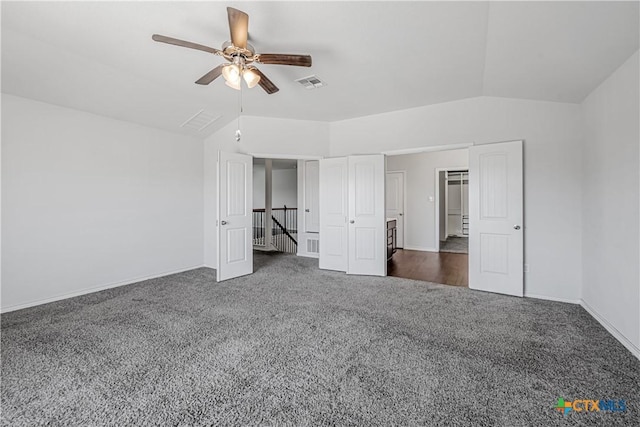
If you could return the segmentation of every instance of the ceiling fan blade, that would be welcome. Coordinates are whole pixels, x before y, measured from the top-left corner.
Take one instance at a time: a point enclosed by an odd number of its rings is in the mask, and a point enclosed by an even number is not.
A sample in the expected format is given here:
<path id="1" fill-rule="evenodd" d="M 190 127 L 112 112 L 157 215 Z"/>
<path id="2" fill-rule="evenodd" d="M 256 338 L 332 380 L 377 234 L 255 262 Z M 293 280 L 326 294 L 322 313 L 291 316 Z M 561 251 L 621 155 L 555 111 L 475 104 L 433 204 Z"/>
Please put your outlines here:
<path id="1" fill-rule="evenodd" d="M 248 15 L 244 12 L 227 6 L 227 9 L 231 40 L 234 46 L 244 49 L 247 47 L 248 29 Z"/>
<path id="2" fill-rule="evenodd" d="M 265 64 L 289 65 L 306 67 L 310 67 L 312 64 L 312 59 L 310 55 L 282 54 L 257 54 L 255 60 L 260 63 Z"/>
<path id="3" fill-rule="evenodd" d="M 198 80 L 194 83 L 202 85 L 207 85 L 217 78 L 222 74 L 222 69 L 225 65 L 221 64 L 203 76 Z"/>
<path id="4" fill-rule="evenodd" d="M 151 37 L 154 41 L 161 42 L 174 45 L 203 51 L 208 52 L 214 54 L 221 54 L 221 51 L 217 49 L 199 44 L 181 40 L 170 37 L 155 34 Z"/>
<path id="5" fill-rule="evenodd" d="M 262 73 L 261 71 L 254 67 L 253 71 L 260 76 L 260 79 L 258 83 L 268 94 L 272 94 L 278 92 L 279 88 Z"/>

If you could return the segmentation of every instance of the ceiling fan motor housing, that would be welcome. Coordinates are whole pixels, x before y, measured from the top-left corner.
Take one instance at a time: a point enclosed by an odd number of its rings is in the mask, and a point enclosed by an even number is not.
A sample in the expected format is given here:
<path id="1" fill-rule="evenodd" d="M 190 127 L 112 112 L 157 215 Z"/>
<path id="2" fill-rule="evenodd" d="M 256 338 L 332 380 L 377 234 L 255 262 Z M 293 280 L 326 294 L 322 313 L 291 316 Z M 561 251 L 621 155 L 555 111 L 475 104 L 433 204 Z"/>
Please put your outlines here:
<path id="1" fill-rule="evenodd" d="M 224 57 L 231 62 L 234 62 L 234 58 L 241 57 L 244 59 L 245 63 L 250 63 L 254 61 L 255 51 L 254 47 L 248 43 L 246 48 L 239 48 L 233 45 L 231 41 L 226 41 L 222 46 L 221 52 Z"/>

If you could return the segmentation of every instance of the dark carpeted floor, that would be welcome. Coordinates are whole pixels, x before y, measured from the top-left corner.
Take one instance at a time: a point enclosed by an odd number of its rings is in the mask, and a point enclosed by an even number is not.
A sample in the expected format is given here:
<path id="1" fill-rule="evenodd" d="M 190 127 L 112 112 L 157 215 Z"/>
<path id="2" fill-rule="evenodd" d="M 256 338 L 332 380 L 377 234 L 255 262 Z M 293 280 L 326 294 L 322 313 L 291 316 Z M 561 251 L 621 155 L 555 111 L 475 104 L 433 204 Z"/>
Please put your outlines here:
<path id="1" fill-rule="evenodd" d="M 579 306 L 531 299 L 522 299 L 396 278 L 358 277 L 318 270 L 317 261 L 293 256 L 256 253 L 256 274 L 217 284 L 213 269 L 200 269 L 2 315 L 2 424 L 19 426 L 52 425 L 438 425 L 463 426 L 640 425 L 640 363 Z M 620 413 L 571 411 L 566 417 L 553 408 L 560 396 L 566 399 L 626 399 L 627 410 Z"/>
<path id="2" fill-rule="evenodd" d="M 444 241 L 440 241 L 440 252 L 459 253 L 468 254 L 468 237 L 460 237 L 450 236 Z"/>

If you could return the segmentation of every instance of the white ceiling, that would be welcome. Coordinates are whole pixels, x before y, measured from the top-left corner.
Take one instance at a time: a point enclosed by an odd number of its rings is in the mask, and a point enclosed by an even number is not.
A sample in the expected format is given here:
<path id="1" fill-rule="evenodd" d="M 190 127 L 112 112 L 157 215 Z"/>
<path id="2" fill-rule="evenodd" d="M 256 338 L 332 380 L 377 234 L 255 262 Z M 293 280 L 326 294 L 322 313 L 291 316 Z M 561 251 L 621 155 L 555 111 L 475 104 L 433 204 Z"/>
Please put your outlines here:
<path id="1" fill-rule="evenodd" d="M 244 115 L 332 121 L 483 95 L 578 103 L 639 48 L 639 2 L 199 2 L 2 2 L 2 92 L 8 93 L 182 133 L 207 135 L 233 120 L 238 114 L 238 92 L 226 87 L 221 79 L 205 87 L 193 82 L 220 63 L 221 58 L 204 52 L 153 42 L 150 35 L 157 33 L 219 48 L 228 37 L 226 6 L 234 6 L 248 13 L 251 42 L 259 53 L 307 53 L 313 56 L 312 68 L 261 65 L 261 69 L 281 90 L 269 96 L 258 87 L 243 92 Z M 202 109 L 222 117 L 200 133 L 180 128 L 182 123 Z M 323 88 L 308 91 L 293 81 L 314 73 L 328 84 Z"/>

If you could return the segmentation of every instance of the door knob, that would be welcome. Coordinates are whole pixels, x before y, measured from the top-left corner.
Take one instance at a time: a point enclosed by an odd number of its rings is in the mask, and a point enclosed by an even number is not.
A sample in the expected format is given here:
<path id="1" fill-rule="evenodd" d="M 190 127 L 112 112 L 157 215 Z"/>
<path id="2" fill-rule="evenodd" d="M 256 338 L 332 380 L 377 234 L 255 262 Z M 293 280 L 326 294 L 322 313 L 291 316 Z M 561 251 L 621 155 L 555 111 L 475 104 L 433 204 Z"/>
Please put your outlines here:
<path id="1" fill-rule="evenodd" d="M 353 220 L 348 221 L 351 223 L 349 224 L 354 224 L 355 221 Z"/>
<path id="2" fill-rule="evenodd" d="M 403 216 L 403 213 L 399 213 L 399 216 Z"/>
<path id="3" fill-rule="evenodd" d="M 227 225 L 227 221 L 223 220 L 221 221 L 221 225 Z"/>
<path id="4" fill-rule="evenodd" d="M 519 225 L 514 225 L 513 229 L 514 228 L 516 230 L 520 230 L 521 228 L 521 226 Z"/>
<path id="5" fill-rule="evenodd" d="M 310 212 L 310 209 L 305 209 L 305 212 Z"/>

